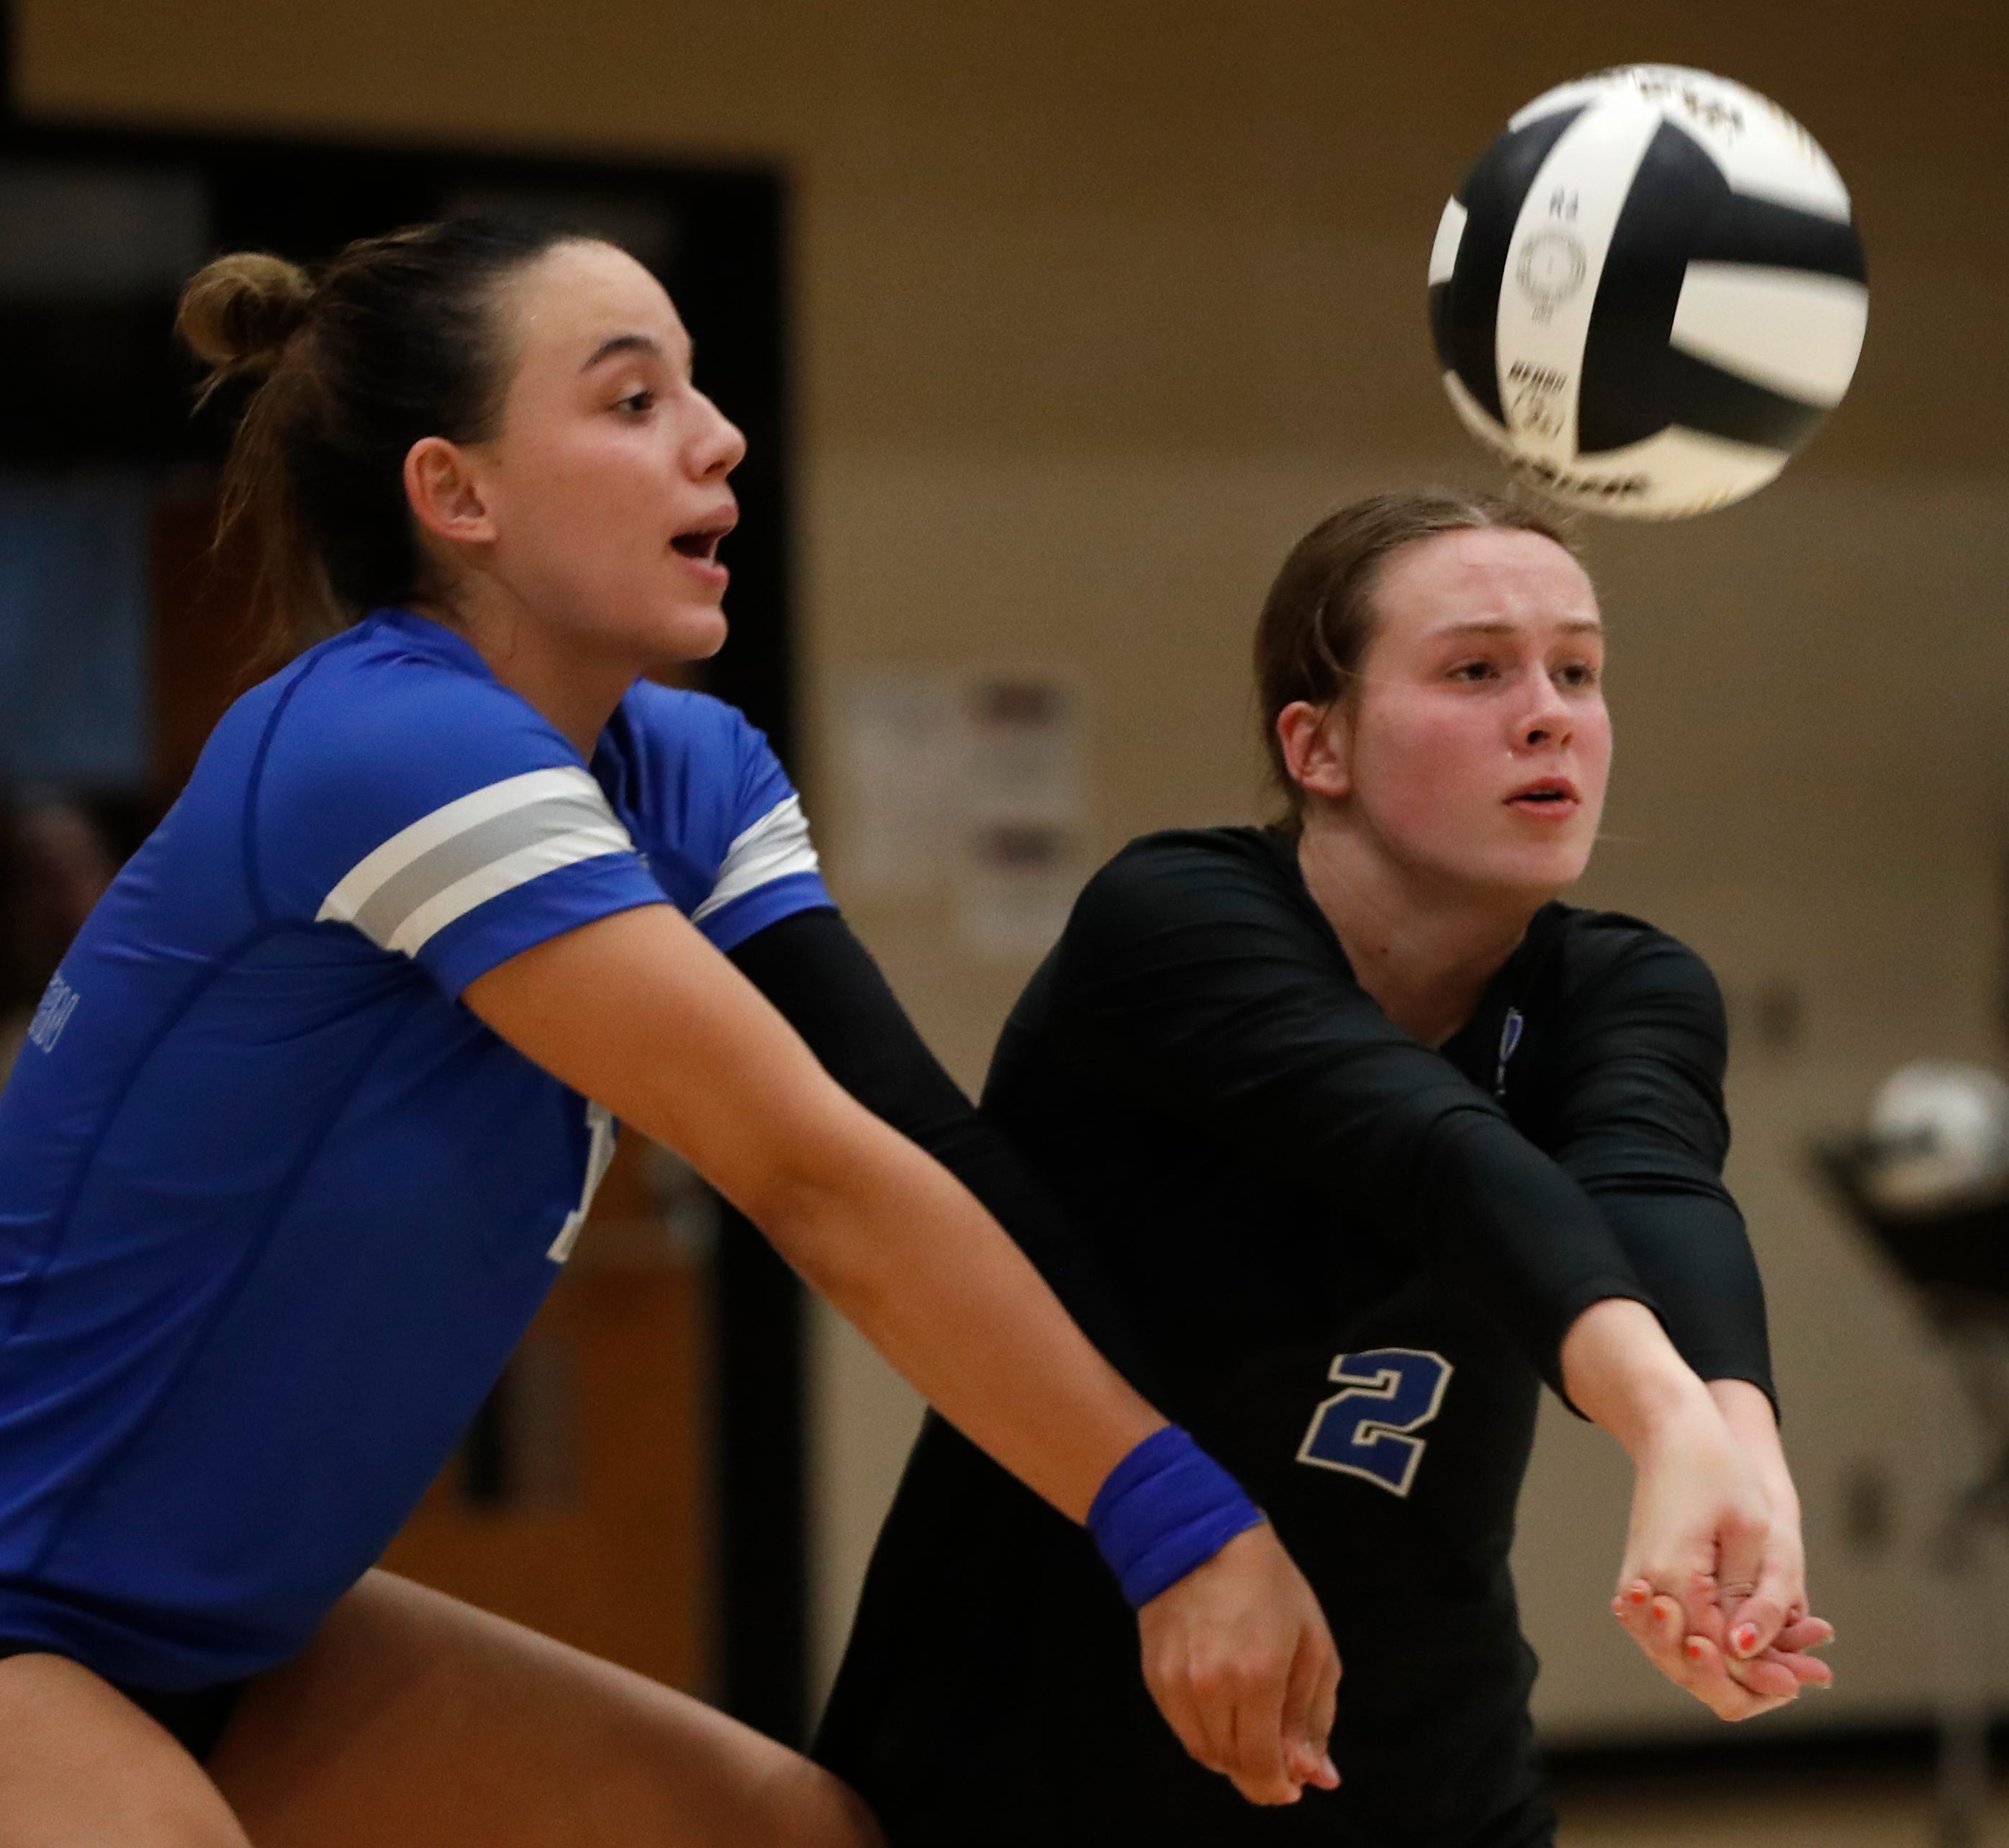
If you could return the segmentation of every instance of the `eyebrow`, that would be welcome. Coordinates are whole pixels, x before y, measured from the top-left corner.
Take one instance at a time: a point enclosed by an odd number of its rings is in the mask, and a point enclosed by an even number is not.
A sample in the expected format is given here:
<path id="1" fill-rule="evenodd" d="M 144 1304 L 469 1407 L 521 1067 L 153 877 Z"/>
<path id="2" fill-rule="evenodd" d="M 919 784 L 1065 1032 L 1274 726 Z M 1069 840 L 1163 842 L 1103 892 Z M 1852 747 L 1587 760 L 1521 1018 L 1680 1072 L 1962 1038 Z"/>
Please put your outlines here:
<path id="1" fill-rule="evenodd" d="M 1516 633 L 1522 625 L 1502 619 L 1476 619 L 1447 625 L 1434 633 L 1440 636 L 1497 635 Z M 1582 618 L 1565 621 L 1559 626 L 1564 633 L 1602 634 L 1602 623 L 1596 619 Z"/>
<path id="2" fill-rule="evenodd" d="M 652 337 L 636 333 L 625 333 L 610 337 L 601 342 L 583 364 L 581 371 L 590 371 L 605 360 L 623 353 L 638 353 L 661 360 L 668 357 L 661 343 Z M 689 350 L 690 356 L 694 357 L 694 348 Z"/>

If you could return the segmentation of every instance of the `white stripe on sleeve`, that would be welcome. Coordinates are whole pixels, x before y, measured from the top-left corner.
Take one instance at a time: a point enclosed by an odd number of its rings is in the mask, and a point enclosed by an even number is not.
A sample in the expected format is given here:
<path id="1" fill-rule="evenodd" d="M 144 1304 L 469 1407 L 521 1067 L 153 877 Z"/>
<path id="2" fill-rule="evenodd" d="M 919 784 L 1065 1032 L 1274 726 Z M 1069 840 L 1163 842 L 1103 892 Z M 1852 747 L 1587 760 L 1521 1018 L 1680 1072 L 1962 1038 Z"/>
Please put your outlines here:
<path id="1" fill-rule="evenodd" d="M 360 860 L 328 895 L 316 920 L 349 924 L 381 948 L 412 955 L 437 931 L 487 899 L 559 867 L 601 856 L 633 851 L 632 843 L 595 780 L 582 768 L 562 767 L 509 777 L 445 804 L 406 826 Z"/>
<path id="2" fill-rule="evenodd" d="M 624 829 L 611 821 L 608 826 L 584 828 L 536 841 L 466 874 L 411 912 L 391 935 L 384 947 L 412 956 L 436 933 L 484 903 L 558 868 L 610 854 L 632 852 L 632 842 Z"/>
<path id="3" fill-rule="evenodd" d="M 700 922 L 732 902 L 780 878 L 799 874 L 818 872 L 820 866 L 798 796 L 792 794 L 732 841 L 712 892 L 690 914 L 693 923 Z"/>
<path id="4" fill-rule="evenodd" d="M 604 799 L 590 774 L 579 768 L 560 767 L 522 774 L 479 789 L 423 816 L 387 839 L 357 864 L 328 895 L 316 921 L 349 921 L 381 886 L 426 853 L 477 824 L 555 796 L 579 793 L 582 783 L 604 803 Z"/>

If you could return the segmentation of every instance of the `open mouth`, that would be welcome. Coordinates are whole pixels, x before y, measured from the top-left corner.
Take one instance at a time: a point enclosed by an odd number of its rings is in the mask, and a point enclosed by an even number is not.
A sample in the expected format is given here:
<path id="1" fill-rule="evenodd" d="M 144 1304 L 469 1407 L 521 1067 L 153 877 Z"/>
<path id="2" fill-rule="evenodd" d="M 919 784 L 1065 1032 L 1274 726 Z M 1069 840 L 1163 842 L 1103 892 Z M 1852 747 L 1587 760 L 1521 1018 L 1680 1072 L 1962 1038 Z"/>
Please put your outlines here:
<path id="1" fill-rule="evenodd" d="M 1564 779 L 1547 779 L 1529 786 L 1508 798 L 1508 805 L 1535 813 L 1554 814 L 1566 811 L 1576 807 L 1579 799 L 1575 788 Z"/>
<path id="2" fill-rule="evenodd" d="M 685 559 L 705 564 L 717 564 L 719 545 L 737 524 L 737 509 L 731 504 L 671 537 L 671 548 Z"/>
<path id="3" fill-rule="evenodd" d="M 677 534 L 671 540 L 672 548 L 682 557 L 703 562 L 716 563 L 718 545 L 732 529 L 730 523 Z"/>

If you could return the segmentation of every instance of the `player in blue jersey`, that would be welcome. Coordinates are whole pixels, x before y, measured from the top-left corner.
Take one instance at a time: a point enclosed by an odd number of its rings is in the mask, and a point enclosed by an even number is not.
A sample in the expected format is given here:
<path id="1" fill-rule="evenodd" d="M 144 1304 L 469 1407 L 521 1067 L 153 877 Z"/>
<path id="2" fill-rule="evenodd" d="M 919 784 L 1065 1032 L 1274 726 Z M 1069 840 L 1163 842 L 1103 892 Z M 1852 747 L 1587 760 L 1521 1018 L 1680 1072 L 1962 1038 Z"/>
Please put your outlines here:
<path id="1" fill-rule="evenodd" d="M 1146 1672 L 1167 1718 L 1203 1760 L 1267 1803 L 1334 1777 L 1323 1751 L 1338 1667 L 1315 1601 L 1245 1495 L 1096 1355 L 1013 1243 L 950 1173 L 850 1098 L 724 952 L 749 956 L 810 1020 L 839 983 L 892 1039 L 881 1070 L 921 1073 L 916 1119 L 928 1116 L 934 1071 L 831 910 L 796 800 L 762 739 L 728 708 L 643 678 L 718 647 L 739 433 L 691 384 L 689 345 L 669 300 L 640 264 L 593 239 L 459 223 L 354 246 L 316 281 L 271 257 L 222 258 L 190 286 L 182 328 L 218 374 L 260 377 L 233 452 L 225 501 L 263 549 L 268 601 L 326 637 L 231 708 L 172 812 L 100 903 L 42 998 L 0 1111 L 0 1845 L 186 1848 L 324 1843 L 866 1844 L 873 1822 L 834 1777 L 686 1697 L 370 1569 L 479 1403 L 571 1247 L 622 1119 L 686 1155 L 951 1420 L 1098 1539 L 1139 1616 Z"/>

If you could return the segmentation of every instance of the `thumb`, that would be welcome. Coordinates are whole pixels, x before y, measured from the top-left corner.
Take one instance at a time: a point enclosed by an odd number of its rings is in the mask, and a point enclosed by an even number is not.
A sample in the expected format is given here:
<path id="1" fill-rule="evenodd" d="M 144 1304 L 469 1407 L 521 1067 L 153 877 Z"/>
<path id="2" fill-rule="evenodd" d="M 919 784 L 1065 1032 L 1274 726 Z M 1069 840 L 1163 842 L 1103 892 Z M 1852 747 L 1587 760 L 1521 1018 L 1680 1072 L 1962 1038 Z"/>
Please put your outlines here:
<path id="1" fill-rule="evenodd" d="M 1734 1595 L 1736 1587 L 1747 1581 L 1724 1573 L 1724 1601 L 1727 1653 L 1735 1660 L 1749 1662 L 1774 1644 L 1801 1598 L 1801 1587 L 1784 1561 L 1776 1556 L 1775 1549 L 1767 1548 L 1768 1556 L 1762 1560 L 1750 1593 L 1741 1598 Z"/>
<path id="2" fill-rule="evenodd" d="M 1762 1586 L 1749 1597 L 1730 1606 L 1727 1612 L 1727 1634 L 1729 1654 L 1738 1661 L 1749 1661 L 1771 1647 L 1785 1624 L 1786 1607 L 1784 1598 Z"/>
<path id="3" fill-rule="evenodd" d="M 1336 1692 L 1339 1670 L 1336 1652 L 1323 1622 L 1308 1625 L 1301 1636 L 1288 1680 L 1281 1718 L 1290 1773 L 1300 1782 L 1326 1789 L 1336 1788 L 1339 1776 L 1329 1757 L 1329 1738 L 1334 1717 Z"/>
<path id="4" fill-rule="evenodd" d="M 1719 1553 L 1716 1578 L 1728 1654 L 1746 1660 L 1770 1644 L 1784 1622 L 1789 1596 L 1773 1562 L 1767 1559 L 1768 1520 L 1734 1508 L 1724 1513 L 1719 1531 Z"/>

